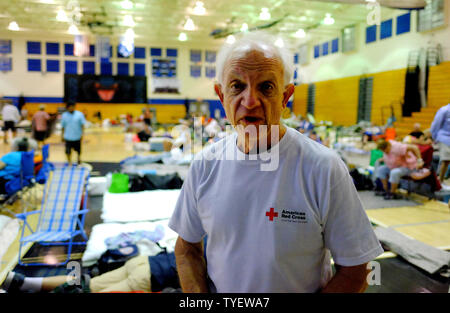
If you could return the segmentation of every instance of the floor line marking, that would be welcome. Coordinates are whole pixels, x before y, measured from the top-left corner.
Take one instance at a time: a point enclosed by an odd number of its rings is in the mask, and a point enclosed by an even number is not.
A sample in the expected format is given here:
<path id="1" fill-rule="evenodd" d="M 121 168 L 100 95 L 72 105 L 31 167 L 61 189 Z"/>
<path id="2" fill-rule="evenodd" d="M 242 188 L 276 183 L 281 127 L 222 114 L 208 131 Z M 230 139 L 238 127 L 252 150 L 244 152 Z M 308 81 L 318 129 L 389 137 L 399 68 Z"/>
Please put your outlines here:
<path id="1" fill-rule="evenodd" d="M 417 226 L 429 224 L 447 223 L 450 222 L 450 218 L 449 220 L 442 220 L 436 221 L 422 222 L 407 224 L 402 224 L 392 225 L 389 227 L 394 228 L 400 227 L 413 226 Z"/>

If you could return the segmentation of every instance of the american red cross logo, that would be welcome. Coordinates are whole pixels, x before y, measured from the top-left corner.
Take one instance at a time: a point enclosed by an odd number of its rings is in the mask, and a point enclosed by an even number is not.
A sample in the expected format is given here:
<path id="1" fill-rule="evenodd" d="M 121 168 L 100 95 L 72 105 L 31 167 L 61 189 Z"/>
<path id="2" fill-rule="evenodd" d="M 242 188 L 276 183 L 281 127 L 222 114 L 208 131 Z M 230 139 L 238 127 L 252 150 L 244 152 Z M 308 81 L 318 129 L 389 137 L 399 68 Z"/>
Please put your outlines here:
<path id="1" fill-rule="evenodd" d="M 274 211 L 274 208 L 270 208 L 270 209 L 271 210 L 266 212 L 266 216 L 268 216 L 270 221 L 274 221 L 273 220 L 274 217 L 278 217 L 278 213 Z"/>

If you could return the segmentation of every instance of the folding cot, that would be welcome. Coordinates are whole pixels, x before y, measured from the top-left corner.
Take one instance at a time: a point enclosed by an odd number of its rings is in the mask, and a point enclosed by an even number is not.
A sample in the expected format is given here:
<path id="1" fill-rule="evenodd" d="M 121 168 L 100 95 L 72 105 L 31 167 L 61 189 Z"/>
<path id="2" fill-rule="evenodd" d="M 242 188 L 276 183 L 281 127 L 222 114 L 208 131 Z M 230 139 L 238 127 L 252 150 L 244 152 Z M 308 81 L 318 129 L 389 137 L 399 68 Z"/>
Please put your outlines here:
<path id="1" fill-rule="evenodd" d="M 65 261 L 53 265 L 62 265 L 67 263 L 70 259 L 73 244 L 74 245 L 86 244 L 87 238 L 84 228 L 85 214 L 89 211 L 86 207 L 87 199 L 87 188 L 89 177 L 89 169 L 81 166 L 66 166 L 61 168 L 57 168 L 50 172 L 50 175 L 45 185 L 41 205 L 41 209 L 27 213 L 17 214 L 18 218 L 24 221 L 21 232 L 19 252 L 19 265 L 49 265 L 46 263 L 40 263 L 24 262 L 20 259 L 22 246 L 27 243 L 34 242 L 44 245 L 68 245 L 67 257 Z M 36 228 L 34 232 L 27 222 L 27 217 L 33 214 L 39 214 L 39 220 Z M 80 241 L 74 242 L 75 236 L 81 235 L 84 240 Z M 32 234 L 25 236 L 25 228 L 28 228 Z"/>

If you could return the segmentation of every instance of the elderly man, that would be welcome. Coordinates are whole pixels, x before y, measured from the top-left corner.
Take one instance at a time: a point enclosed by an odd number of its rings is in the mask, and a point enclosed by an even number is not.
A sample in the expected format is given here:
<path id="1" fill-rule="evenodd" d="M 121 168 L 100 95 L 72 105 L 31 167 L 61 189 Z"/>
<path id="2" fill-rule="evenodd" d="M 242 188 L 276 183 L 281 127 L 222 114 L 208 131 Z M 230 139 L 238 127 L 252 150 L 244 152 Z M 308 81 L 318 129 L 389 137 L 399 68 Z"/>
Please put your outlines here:
<path id="1" fill-rule="evenodd" d="M 361 292 L 366 289 L 367 263 L 383 252 L 364 211 L 346 166 L 334 152 L 290 128 L 280 124 L 281 114 L 295 88 L 290 82 L 293 70 L 292 54 L 274 45 L 272 39 L 263 34 L 250 34 L 231 45 L 224 46 L 218 54 L 216 91 L 223 105 L 227 118 L 238 131 L 204 149 L 191 165 L 169 226 L 179 234 L 175 248 L 176 261 L 182 290 L 186 292 Z M 330 258 L 330 251 L 337 270 L 333 278 Z M 276 159 L 275 166 L 263 167 L 268 159 Z M 206 238 L 206 259 L 202 242 Z"/>
<path id="2" fill-rule="evenodd" d="M 421 131 L 421 124 L 419 123 L 415 123 L 413 126 L 413 131 L 409 133 L 409 135 L 415 137 L 417 139 L 418 139 L 424 136 L 424 132 Z"/>
<path id="3" fill-rule="evenodd" d="M 385 165 L 380 166 L 377 170 L 376 176 L 380 179 L 383 185 L 384 191 L 376 195 L 383 195 L 385 200 L 395 199 L 399 199 L 402 197 L 396 193 L 401 177 L 410 175 L 414 170 L 420 168 L 424 165 L 419 148 L 416 145 L 412 144 L 401 143 L 393 140 L 388 140 L 380 139 L 377 144 L 377 148 L 383 152 L 383 160 Z M 390 188 L 388 188 L 388 179 L 389 177 Z"/>

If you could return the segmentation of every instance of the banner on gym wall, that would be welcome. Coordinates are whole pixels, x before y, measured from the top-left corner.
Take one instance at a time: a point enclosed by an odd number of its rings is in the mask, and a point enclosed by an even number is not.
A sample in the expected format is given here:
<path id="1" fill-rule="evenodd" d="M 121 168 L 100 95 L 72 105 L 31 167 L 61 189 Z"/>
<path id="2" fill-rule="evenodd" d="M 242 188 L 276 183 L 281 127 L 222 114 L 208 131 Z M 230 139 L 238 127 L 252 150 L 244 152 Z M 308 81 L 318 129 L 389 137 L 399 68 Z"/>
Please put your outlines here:
<path id="1" fill-rule="evenodd" d="M 65 101 L 69 101 L 85 103 L 147 103 L 147 80 L 146 76 L 121 76 L 93 75 L 84 75 L 64 74 L 64 97 Z"/>

